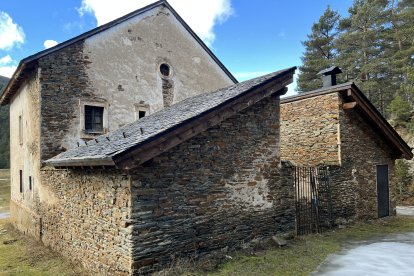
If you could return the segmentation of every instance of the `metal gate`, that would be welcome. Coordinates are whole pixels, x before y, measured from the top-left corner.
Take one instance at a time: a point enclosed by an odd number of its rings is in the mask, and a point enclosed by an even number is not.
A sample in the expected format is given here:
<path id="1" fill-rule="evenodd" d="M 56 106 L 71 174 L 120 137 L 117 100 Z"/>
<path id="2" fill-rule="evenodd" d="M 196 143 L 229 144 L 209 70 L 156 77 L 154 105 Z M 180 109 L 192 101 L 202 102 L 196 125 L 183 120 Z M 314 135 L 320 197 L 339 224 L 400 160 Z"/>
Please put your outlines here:
<path id="1" fill-rule="evenodd" d="M 297 235 L 302 235 L 314 233 L 320 233 L 332 228 L 333 222 L 331 198 L 331 194 L 329 182 L 329 167 L 295 167 L 295 191 L 296 213 L 296 231 Z"/>

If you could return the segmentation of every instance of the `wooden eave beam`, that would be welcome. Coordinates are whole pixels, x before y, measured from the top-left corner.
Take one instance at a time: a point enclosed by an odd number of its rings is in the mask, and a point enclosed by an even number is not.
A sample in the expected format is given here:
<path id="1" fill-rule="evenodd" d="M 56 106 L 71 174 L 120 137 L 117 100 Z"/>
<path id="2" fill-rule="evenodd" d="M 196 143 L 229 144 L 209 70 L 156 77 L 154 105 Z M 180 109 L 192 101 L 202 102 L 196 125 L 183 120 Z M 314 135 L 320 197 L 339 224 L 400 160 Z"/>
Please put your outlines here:
<path id="1" fill-rule="evenodd" d="M 210 112 L 209 114 L 203 115 L 188 123 L 186 123 L 182 126 L 149 143 L 136 148 L 125 154 L 113 159 L 117 168 L 124 169 L 130 169 L 136 167 L 175 146 L 193 137 L 199 133 L 206 130 L 248 107 L 269 96 L 275 93 L 281 94 L 286 93 L 287 89 L 286 86 L 293 81 L 292 75 L 289 74 L 281 79 L 279 79 L 277 85 L 271 82 L 263 87 L 257 88 L 244 94 L 239 98 L 224 105 Z"/>
<path id="2" fill-rule="evenodd" d="M 357 106 L 357 102 L 347 102 L 349 103 L 344 103 L 342 106 L 343 110 L 346 110 L 353 109 Z"/>
<path id="3" fill-rule="evenodd" d="M 388 123 L 389 122 L 384 122 L 385 119 L 379 115 L 372 109 L 358 93 L 351 89 L 347 89 L 347 96 L 351 98 L 355 102 L 357 103 L 356 107 L 364 113 L 375 124 L 374 126 L 383 134 L 383 138 L 391 143 L 392 147 L 400 151 L 402 156 L 408 160 L 412 159 L 413 155 L 410 148 L 403 142 L 400 140 L 402 139 Z M 365 116 L 362 118 L 366 118 Z"/>

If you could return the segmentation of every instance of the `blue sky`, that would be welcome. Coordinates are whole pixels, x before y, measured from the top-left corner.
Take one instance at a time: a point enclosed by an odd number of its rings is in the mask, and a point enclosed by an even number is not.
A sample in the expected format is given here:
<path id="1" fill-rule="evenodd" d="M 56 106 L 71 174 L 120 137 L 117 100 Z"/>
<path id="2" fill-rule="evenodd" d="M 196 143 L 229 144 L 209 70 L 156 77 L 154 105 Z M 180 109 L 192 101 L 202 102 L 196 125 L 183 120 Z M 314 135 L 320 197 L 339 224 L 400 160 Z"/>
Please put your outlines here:
<path id="1" fill-rule="evenodd" d="M 253 1 L 241 0 L 170 0 L 169 2 L 194 30 L 205 41 L 224 64 L 239 80 L 243 80 L 291 66 L 300 66 L 300 58 L 304 50 L 301 43 L 310 31 L 312 24 L 318 20 L 328 5 L 343 15 L 347 14 L 348 7 L 352 4 L 352 0 L 283 0 L 257 0 Z M 57 42 L 62 42 L 153 1 L 149 0 L 67 0 L 63 1 L 41 0 L 36 1 L 18 0 L 0 0 L 0 74 L 9 76 L 20 60 L 45 48 L 45 41 L 50 40 L 46 45 L 50 46 Z"/>

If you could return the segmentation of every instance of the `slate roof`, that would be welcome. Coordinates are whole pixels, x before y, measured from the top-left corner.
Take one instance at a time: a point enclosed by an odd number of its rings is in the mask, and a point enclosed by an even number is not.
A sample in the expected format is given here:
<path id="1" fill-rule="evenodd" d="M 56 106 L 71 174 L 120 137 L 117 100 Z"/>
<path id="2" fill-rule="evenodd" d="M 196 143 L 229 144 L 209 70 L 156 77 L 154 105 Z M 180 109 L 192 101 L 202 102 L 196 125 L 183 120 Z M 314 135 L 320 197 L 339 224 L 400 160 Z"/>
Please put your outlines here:
<path id="1" fill-rule="evenodd" d="M 210 56 L 234 83 L 237 83 L 238 81 L 214 54 L 196 34 L 172 7 L 166 0 L 160 0 L 112 21 L 61 43 L 55 46 L 39 52 L 21 60 L 16 70 L 10 80 L 8 84 L 4 90 L 3 94 L 0 94 L 0 105 L 4 105 L 8 104 L 13 95 L 17 92 L 20 86 L 26 78 L 28 73 L 36 66 L 36 61 L 41 58 L 55 52 L 59 51 L 64 48 L 104 31 L 114 26 L 162 5 L 168 8 L 171 12 L 190 34 Z"/>
<path id="2" fill-rule="evenodd" d="M 332 86 L 326 87 L 298 94 L 293 96 L 287 97 L 281 99 L 281 105 L 310 98 L 333 93 L 342 93 L 343 97 L 348 101 L 353 101 L 357 103 L 356 109 L 360 112 L 362 118 L 367 121 L 370 126 L 380 134 L 387 144 L 393 148 L 396 152 L 400 152 L 398 158 L 402 157 L 410 161 L 413 157 L 412 149 L 388 122 L 378 110 L 357 86 L 353 81 Z M 348 96 L 348 91 L 352 93 Z"/>
<path id="3" fill-rule="evenodd" d="M 256 88 L 283 77 L 287 75 L 292 75 L 297 67 L 293 67 L 288 69 L 282 70 L 266 75 L 211 92 L 188 98 L 176 104 L 126 125 L 112 132 L 98 137 L 94 140 L 88 141 L 87 144 L 67 151 L 56 156 L 46 161 L 47 164 L 59 166 L 64 163 L 70 164 L 81 161 L 106 160 L 110 162 L 112 158 L 123 153 L 129 149 L 146 143 L 159 136 L 176 128 L 186 122 L 203 115 L 243 95 Z"/>

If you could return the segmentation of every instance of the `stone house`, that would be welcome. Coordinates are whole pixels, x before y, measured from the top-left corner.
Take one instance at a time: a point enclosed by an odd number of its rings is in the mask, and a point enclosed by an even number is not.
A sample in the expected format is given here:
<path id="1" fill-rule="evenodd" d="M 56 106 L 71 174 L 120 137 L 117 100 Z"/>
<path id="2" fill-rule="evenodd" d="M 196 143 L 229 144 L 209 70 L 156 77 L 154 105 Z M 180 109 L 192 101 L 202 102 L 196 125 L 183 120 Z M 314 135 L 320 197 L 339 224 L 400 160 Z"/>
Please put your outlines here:
<path id="1" fill-rule="evenodd" d="M 236 80 L 208 48 L 187 25 L 166 1 L 159 1 L 100 27 L 22 60 L 0 98 L 1 105 L 10 104 L 11 194 L 11 212 L 20 230 L 38 237 L 39 219 L 35 210 L 38 204 L 53 204 L 55 197 L 41 177 L 41 170 L 46 160 L 62 152 L 80 145 L 95 138 L 187 98 L 234 84 Z"/>
<path id="2" fill-rule="evenodd" d="M 413 155 L 410 148 L 354 83 L 336 84 L 336 74 L 341 72 L 337 66 L 321 71 L 324 76 L 324 88 L 281 99 L 281 152 L 282 160 L 288 160 L 297 166 L 330 166 L 332 202 L 334 218 L 355 219 L 369 219 L 387 216 L 395 213 L 395 185 L 394 176 L 395 160 L 401 158 L 412 159 Z"/>
<path id="3" fill-rule="evenodd" d="M 279 122 L 279 96 L 286 92 L 286 86 L 293 81 L 294 67 L 248 81 L 239 83 L 166 1 L 159 1 L 72 39 L 22 60 L 0 98 L 0 105 L 10 104 L 11 178 L 11 220 L 17 228 L 91 271 L 102 274 L 132 274 L 147 273 L 161 268 L 177 257 L 192 255 L 204 256 L 223 248 L 235 248 L 252 239 L 269 235 L 294 228 L 293 190 L 291 168 L 280 163 Z"/>

